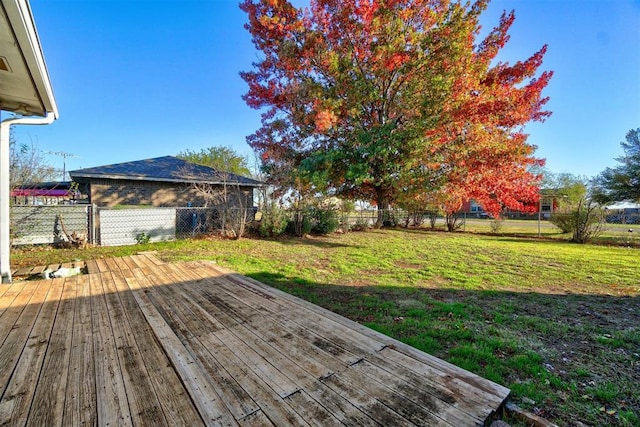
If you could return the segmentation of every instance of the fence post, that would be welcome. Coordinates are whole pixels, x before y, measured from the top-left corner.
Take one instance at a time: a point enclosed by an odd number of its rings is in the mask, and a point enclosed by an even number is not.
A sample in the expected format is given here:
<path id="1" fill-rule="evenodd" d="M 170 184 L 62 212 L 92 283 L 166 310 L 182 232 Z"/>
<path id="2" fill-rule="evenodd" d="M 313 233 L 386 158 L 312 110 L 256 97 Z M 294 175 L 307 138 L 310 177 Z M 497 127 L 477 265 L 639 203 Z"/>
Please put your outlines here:
<path id="1" fill-rule="evenodd" d="M 100 225 L 99 212 L 99 208 L 96 204 L 92 204 L 93 227 L 93 244 L 100 246 Z"/>
<path id="2" fill-rule="evenodd" d="M 87 244 L 93 244 L 93 205 L 88 205 L 87 208 L 87 229 L 86 240 Z"/>

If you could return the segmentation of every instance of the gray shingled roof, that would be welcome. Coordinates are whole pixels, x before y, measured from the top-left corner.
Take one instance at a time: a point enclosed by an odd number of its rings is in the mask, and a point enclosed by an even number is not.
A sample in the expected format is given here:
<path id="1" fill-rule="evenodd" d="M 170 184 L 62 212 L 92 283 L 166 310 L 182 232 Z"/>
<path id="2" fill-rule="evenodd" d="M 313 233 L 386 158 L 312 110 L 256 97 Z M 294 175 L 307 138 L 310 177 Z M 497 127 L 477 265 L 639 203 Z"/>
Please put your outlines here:
<path id="1" fill-rule="evenodd" d="M 70 176 L 75 180 L 85 178 L 139 180 L 168 182 L 220 184 L 225 182 L 247 186 L 262 186 L 262 182 L 246 177 L 230 173 L 222 172 L 210 167 L 189 162 L 173 156 L 165 156 L 156 158 L 108 165 L 69 171 Z"/>

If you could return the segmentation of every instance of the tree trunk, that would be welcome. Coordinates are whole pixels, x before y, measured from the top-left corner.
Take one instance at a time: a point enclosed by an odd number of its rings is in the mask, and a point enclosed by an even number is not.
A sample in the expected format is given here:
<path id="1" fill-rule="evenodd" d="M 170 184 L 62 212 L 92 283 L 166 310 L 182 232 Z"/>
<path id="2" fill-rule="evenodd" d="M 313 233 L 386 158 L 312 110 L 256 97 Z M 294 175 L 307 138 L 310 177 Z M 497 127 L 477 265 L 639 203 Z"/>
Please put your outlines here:
<path id="1" fill-rule="evenodd" d="M 375 229 L 380 229 L 384 224 L 385 215 L 389 209 L 390 206 L 389 197 L 384 194 L 382 190 L 379 189 L 376 191 L 377 195 L 377 200 L 376 200 L 378 208 L 377 215 L 377 220 L 374 226 Z"/>

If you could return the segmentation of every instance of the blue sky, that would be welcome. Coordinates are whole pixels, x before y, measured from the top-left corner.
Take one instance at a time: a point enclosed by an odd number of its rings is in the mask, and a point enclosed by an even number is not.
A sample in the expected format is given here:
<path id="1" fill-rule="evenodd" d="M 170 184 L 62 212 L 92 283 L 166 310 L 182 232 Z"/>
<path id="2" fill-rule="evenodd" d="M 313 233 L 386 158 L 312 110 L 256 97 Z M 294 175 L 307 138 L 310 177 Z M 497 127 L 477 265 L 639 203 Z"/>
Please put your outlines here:
<path id="1" fill-rule="evenodd" d="M 187 149 L 195 150 L 218 145 L 231 146 L 239 152 L 254 157 L 244 139 L 260 126 L 259 112 L 248 108 L 241 99 L 247 88 L 239 76 L 240 71 L 249 70 L 257 54 L 243 25 L 247 19 L 236 1 L 122 0 L 30 0 L 60 113 L 59 120 L 47 127 L 17 126 L 15 134 L 20 142 L 34 142 L 41 151 L 62 152 L 76 156 L 65 159 L 67 170 L 176 154 Z M 551 99 L 547 105 L 554 114 L 545 123 L 528 126 L 529 142 L 538 146 L 537 156 L 546 158 L 549 170 L 592 176 L 615 163 L 614 158 L 622 153 L 619 144 L 629 129 L 640 128 L 640 0 L 493 0 L 482 18 L 486 29 L 496 24 L 502 10 L 516 9 L 516 20 L 511 30 L 511 39 L 499 57 L 510 62 L 525 59 L 546 43 L 549 49 L 542 68 L 555 71 L 555 75 L 545 92 Z M 63 164 L 62 156 L 47 155 L 48 162 L 61 169 Z"/>

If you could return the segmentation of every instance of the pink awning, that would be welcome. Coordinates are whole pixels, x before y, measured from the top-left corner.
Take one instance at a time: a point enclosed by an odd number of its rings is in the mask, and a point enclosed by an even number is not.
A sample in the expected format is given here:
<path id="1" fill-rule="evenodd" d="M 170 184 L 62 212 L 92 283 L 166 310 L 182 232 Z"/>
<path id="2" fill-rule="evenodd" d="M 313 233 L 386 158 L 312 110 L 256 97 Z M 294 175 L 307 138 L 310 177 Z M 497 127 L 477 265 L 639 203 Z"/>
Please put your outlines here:
<path id="1" fill-rule="evenodd" d="M 63 189 L 15 189 L 10 192 L 12 197 L 20 196 L 37 197 L 69 197 L 73 196 L 73 192 Z"/>

